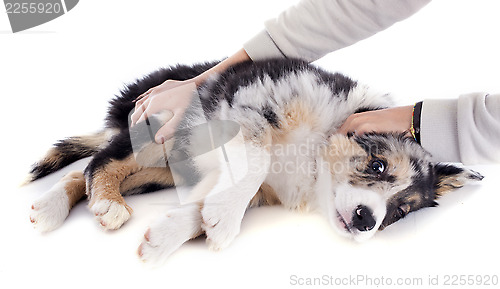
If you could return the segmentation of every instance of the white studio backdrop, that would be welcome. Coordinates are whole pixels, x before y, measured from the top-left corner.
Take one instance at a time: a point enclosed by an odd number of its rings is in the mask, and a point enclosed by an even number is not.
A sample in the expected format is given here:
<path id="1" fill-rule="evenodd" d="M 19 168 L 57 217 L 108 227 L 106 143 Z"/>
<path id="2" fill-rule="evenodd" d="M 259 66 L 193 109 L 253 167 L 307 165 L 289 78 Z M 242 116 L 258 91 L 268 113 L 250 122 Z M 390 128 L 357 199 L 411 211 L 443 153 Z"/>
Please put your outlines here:
<path id="1" fill-rule="evenodd" d="M 437 276 L 442 284 L 447 277 L 458 275 L 472 276 L 500 275 L 496 207 L 500 200 L 499 165 L 472 167 L 486 176 L 481 184 L 467 187 L 443 197 L 438 208 L 425 209 L 388 228 L 366 243 L 358 244 L 336 235 L 323 218 L 315 214 L 292 213 L 280 208 L 261 208 L 250 211 L 243 222 L 241 233 L 230 247 L 220 252 L 210 252 L 201 239 L 186 244 L 161 267 L 151 268 L 143 265 L 135 255 L 135 251 L 148 224 L 174 204 L 175 197 L 165 192 L 130 197 L 126 199 L 135 214 L 124 227 L 115 232 L 104 232 L 95 221 L 83 202 L 76 206 L 63 226 L 54 232 L 42 235 L 32 229 L 28 216 L 32 200 L 51 187 L 67 171 L 85 167 L 85 160 L 51 176 L 22 188 L 18 187 L 32 164 L 59 138 L 95 131 L 100 128 L 107 109 L 107 103 L 125 84 L 159 67 L 180 63 L 193 63 L 223 58 L 238 50 L 242 44 L 263 28 L 263 22 L 296 2 L 283 0 L 265 1 L 194 0 L 176 1 L 82 1 L 64 16 L 22 32 L 12 33 L 6 13 L 0 14 L 0 91 L 2 106 L 1 166 L 2 196 L 0 247 L 0 286 L 56 288 L 66 287 L 89 288 L 121 287 L 186 288 L 205 286 L 212 288 L 280 288 L 297 287 L 308 278 L 372 278 L 372 282 L 380 282 L 381 278 L 421 278 L 422 286 L 432 288 Z M 326 56 L 315 63 L 328 70 L 343 72 L 382 91 L 392 92 L 400 104 L 410 104 L 426 98 L 454 98 L 461 94 L 475 91 L 500 92 L 500 51 L 498 14 L 500 3 L 495 0 L 435 0 L 414 16 L 369 39 Z"/>

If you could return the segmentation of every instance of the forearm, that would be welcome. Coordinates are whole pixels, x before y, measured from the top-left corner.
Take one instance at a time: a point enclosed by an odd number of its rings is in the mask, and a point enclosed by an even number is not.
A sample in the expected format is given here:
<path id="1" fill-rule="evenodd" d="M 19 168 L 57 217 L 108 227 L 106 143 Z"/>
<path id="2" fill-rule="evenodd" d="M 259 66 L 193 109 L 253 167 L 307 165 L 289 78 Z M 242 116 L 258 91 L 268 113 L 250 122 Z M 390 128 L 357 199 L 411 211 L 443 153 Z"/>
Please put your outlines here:
<path id="1" fill-rule="evenodd" d="M 265 24 L 266 29 L 247 42 L 244 46 L 250 56 L 254 60 L 275 57 L 289 57 L 300 58 L 310 61 L 318 59 L 330 52 L 346 47 L 371 36 L 410 16 L 427 4 L 431 0 L 375 0 L 371 1 L 361 0 L 302 0 L 296 5 L 289 8 L 274 19 L 269 20 Z"/>
<path id="2" fill-rule="evenodd" d="M 219 63 L 215 66 L 194 78 L 192 80 L 196 83 L 194 84 L 199 85 L 203 82 L 209 77 L 214 74 L 220 73 L 224 71 L 229 67 L 236 64 L 247 61 L 251 60 L 250 58 L 244 49 L 240 49 L 234 54 Z"/>

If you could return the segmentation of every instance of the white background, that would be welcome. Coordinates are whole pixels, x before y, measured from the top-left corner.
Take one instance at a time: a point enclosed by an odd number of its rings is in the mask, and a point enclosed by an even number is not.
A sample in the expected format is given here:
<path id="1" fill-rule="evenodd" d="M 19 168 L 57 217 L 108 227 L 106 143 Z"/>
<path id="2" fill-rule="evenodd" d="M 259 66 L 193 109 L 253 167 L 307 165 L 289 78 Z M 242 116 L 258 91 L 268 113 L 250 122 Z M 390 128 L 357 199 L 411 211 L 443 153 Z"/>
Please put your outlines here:
<path id="1" fill-rule="evenodd" d="M 426 286 L 429 275 L 438 276 L 443 283 L 446 274 L 500 274 L 498 206 L 500 202 L 499 165 L 472 167 L 487 176 L 481 184 L 466 187 L 442 198 L 440 207 L 423 210 L 388 228 L 366 243 L 358 244 L 337 236 L 320 215 L 289 212 L 280 208 L 262 208 L 251 210 L 244 220 L 241 233 L 230 247 L 220 252 L 210 252 L 201 239 L 186 244 L 161 267 L 151 268 L 143 265 L 134 253 L 148 224 L 175 202 L 175 196 L 164 192 L 130 197 L 126 200 L 134 210 L 134 216 L 117 232 L 104 232 L 82 202 L 76 206 L 61 229 L 42 235 L 33 230 L 28 217 L 32 200 L 51 187 L 68 169 L 24 187 L 18 187 L 32 164 L 58 139 L 94 131 L 101 127 L 108 101 L 124 84 L 160 66 L 219 59 L 236 51 L 246 41 L 263 28 L 264 21 L 275 16 L 294 2 L 284 0 L 138 1 L 87 1 L 81 2 L 65 16 L 27 31 L 12 35 L 6 13 L 0 13 L 0 60 L 1 134 L 0 287 L 32 288 L 36 287 L 119 288 L 199 288 L 204 285 L 213 288 L 245 287 L 285 288 L 290 286 L 290 276 L 319 277 L 325 274 L 337 277 L 364 275 L 371 277 L 421 277 Z M 369 39 L 331 54 L 316 63 L 329 70 L 340 71 L 381 90 L 393 92 L 400 104 L 409 104 L 425 98 L 454 98 L 463 93 L 479 91 L 500 92 L 500 64 L 499 19 L 500 3 L 496 0 L 436 0 L 416 15 Z M 68 170 L 83 168 L 86 161 L 81 161 Z"/>

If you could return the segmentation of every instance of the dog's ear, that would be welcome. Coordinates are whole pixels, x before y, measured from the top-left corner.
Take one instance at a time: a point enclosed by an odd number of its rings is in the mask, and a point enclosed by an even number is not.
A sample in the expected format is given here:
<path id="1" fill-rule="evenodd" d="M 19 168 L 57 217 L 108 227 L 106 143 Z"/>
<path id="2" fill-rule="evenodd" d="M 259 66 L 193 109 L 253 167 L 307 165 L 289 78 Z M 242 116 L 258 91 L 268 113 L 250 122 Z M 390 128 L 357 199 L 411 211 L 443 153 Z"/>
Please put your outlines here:
<path id="1" fill-rule="evenodd" d="M 469 182 L 479 181 L 485 178 L 479 173 L 469 169 L 451 164 L 438 163 L 434 165 L 434 172 L 435 176 L 434 189 L 436 196 L 436 198 L 450 191 L 455 189 L 460 188 Z"/>

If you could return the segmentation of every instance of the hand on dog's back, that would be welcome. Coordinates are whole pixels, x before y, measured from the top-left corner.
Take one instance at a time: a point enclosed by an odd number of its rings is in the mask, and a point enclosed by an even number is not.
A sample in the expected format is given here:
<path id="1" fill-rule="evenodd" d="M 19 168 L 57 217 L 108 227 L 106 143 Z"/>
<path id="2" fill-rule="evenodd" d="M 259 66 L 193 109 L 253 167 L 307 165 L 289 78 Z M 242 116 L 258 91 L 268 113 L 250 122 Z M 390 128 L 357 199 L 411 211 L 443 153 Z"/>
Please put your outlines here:
<path id="1" fill-rule="evenodd" d="M 150 116 L 164 110 L 168 110 L 173 113 L 173 117 L 164 125 L 159 129 L 155 136 L 155 141 L 158 143 L 163 143 L 166 139 L 170 138 L 173 134 L 191 100 L 194 90 L 196 90 L 196 85 L 194 81 L 190 80 L 180 81 L 172 80 L 168 80 L 161 84 L 152 88 L 137 98 L 134 114 L 131 115 L 131 125 L 135 125 L 137 123 L 145 120 Z"/>
<path id="2" fill-rule="evenodd" d="M 196 87 L 215 74 L 223 72 L 232 65 L 251 60 L 243 48 L 217 64 L 213 67 L 194 77 L 183 81 L 168 80 L 161 84 L 150 89 L 136 99 L 136 104 L 135 111 L 131 117 L 131 124 L 133 125 L 138 122 L 146 119 L 148 115 L 154 114 L 164 110 L 170 110 L 174 115 L 171 120 L 161 127 L 155 136 L 156 143 L 162 143 L 167 139 L 172 137 L 186 109 L 191 101 L 192 93 Z"/>

